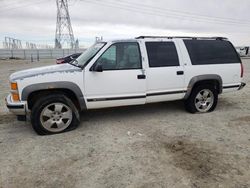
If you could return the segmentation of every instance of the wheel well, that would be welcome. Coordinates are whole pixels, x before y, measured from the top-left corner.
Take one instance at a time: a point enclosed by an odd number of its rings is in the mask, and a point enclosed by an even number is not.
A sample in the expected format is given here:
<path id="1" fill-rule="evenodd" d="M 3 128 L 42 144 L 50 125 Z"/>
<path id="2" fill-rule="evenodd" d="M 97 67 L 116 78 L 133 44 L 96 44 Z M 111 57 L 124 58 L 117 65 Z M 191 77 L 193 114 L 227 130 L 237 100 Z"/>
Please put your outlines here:
<path id="1" fill-rule="evenodd" d="M 222 91 L 222 89 L 218 80 L 214 79 L 212 80 L 202 80 L 195 83 L 192 88 L 194 88 L 198 86 L 198 85 L 202 85 L 207 84 L 214 86 L 214 90 L 215 88 L 218 92 L 219 93 L 223 92 Z"/>
<path id="2" fill-rule="evenodd" d="M 51 89 L 47 90 L 41 90 L 35 91 L 29 94 L 28 99 L 27 97 L 28 109 L 32 109 L 32 108 L 37 100 L 38 99 L 45 96 L 49 95 L 58 94 L 58 93 L 63 94 L 69 98 L 75 104 L 76 108 L 80 110 L 80 105 L 78 100 L 77 97 L 74 92 L 68 89 Z"/>

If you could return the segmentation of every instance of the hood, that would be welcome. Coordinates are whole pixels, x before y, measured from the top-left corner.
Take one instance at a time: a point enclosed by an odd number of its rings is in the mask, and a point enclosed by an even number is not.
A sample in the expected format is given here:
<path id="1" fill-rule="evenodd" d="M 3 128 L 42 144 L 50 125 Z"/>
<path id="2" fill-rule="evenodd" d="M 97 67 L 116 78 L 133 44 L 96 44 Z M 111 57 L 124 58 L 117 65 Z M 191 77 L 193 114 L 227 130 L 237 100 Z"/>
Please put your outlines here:
<path id="1" fill-rule="evenodd" d="M 23 79 L 29 77 L 37 76 L 38 75 L 42 75 L 50 73 L 61 72 L 68 72 L 81 71 L 81 68 L 73 66 L 74 65 L 66 64 L 58 64 L 60 65 L 55 65 L 47 66 L 36 68 L 28 69 L 16 72 L 10 75 L 10 81 L 13 81 Z"/>

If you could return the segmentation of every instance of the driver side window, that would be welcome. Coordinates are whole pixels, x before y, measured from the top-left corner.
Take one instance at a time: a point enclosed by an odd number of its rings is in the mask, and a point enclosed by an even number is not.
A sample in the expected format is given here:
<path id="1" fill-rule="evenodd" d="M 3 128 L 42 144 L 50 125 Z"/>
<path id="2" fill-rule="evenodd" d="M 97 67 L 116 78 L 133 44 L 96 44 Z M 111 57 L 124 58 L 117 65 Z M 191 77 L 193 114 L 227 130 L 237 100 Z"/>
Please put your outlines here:
<path id="1" fill-rule="evenodd" d="M 105 51 L 97 61 L 96 64 L 101 64 L 103 70 L 121 70 L 136 69 L 140 69 L 142 68 L 141 63 L 141 59 L 140 55 L 139 46 L 136 42 L 128 42 L 126 43 L 118 43 L 114 44 Z"/>
<path id="2" fill-rule="evenodd" d="M 107 70 L 114 69 L 116 66 L 116 46 L 114 45 L 112 46 L 107 50 L 106 50 L 104 54 L 102 54 L 102 56 L 98 59 L 97 64 L 102 64 L 102 66 L 103 70 Z"/>

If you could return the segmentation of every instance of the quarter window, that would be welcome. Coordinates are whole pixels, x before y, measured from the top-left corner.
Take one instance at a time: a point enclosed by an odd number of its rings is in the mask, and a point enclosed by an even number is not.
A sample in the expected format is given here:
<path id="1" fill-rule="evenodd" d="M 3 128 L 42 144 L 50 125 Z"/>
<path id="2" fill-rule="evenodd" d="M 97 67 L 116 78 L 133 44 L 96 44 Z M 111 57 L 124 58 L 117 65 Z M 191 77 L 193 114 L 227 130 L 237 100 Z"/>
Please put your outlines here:
<path id="1" fill-rule="evenodd" d="M 141 59 L 140 54 L 139 47 L 138 43 L 132 42 L 126 43 L 118 43 L 114 44 L 105 51 L 97 61 L 96 63 L 98 64 L 102 64 L 103 71 L 104 70 L 120 70 L 135 69 L 139 69 L 142 67 L 141 64 Z"/>
<path id="2" fill-rule="evenodd" d="M 240 60 L 233 46 L 229 41 L 217 40 L 184 40 L 184 42 L 186 46 L 191 59 L 193 65 L 215 64 L 236 63 L 240 63 Z"/>
<path id="3" fill-rule="evenodd" d="M 177 51 L 174 43 L 172 42 L 146 42 L 146 46 L 149 62 L 149 67 L 162 67 L 175 66 L 179 66 L 179 61 Z"/>

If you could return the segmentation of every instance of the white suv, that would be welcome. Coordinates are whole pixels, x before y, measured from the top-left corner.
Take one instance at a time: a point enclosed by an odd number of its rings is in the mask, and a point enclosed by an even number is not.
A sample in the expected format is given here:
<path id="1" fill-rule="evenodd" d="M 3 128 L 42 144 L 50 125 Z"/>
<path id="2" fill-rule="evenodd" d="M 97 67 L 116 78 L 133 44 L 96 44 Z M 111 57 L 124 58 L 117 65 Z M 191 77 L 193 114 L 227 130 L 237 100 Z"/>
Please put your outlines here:
<path id="1" fill-rule="evenodd" d="M 11 93 L 6 99 L 7 107 L 20 118 L 30 115 L 31 122 L 34 129 L 39 135 L 60 133 L 66 131 L 71 130 L 77 126 L 80 120 L 79 112 L 83 110 L 130 105 L 139 105 L 165 101 L 184 100 L 186 108 L 191 113 L 199 112 L 201 113 L 213 111 L 217 105 L 218 95 L 225 92 L 236 91 L 246 86 L 242 82 L 243 72 L 243 67 L 240 59 L 233 45 L 225 38 L 160 37 L 142 36 L 135 39 L 127 40 L 119 40 L 97 43 L 88 49 L 78 58 L 68 64 L 64 64 L 32 69 L 16 72 L 10 76 L 11 88 Z"/>

